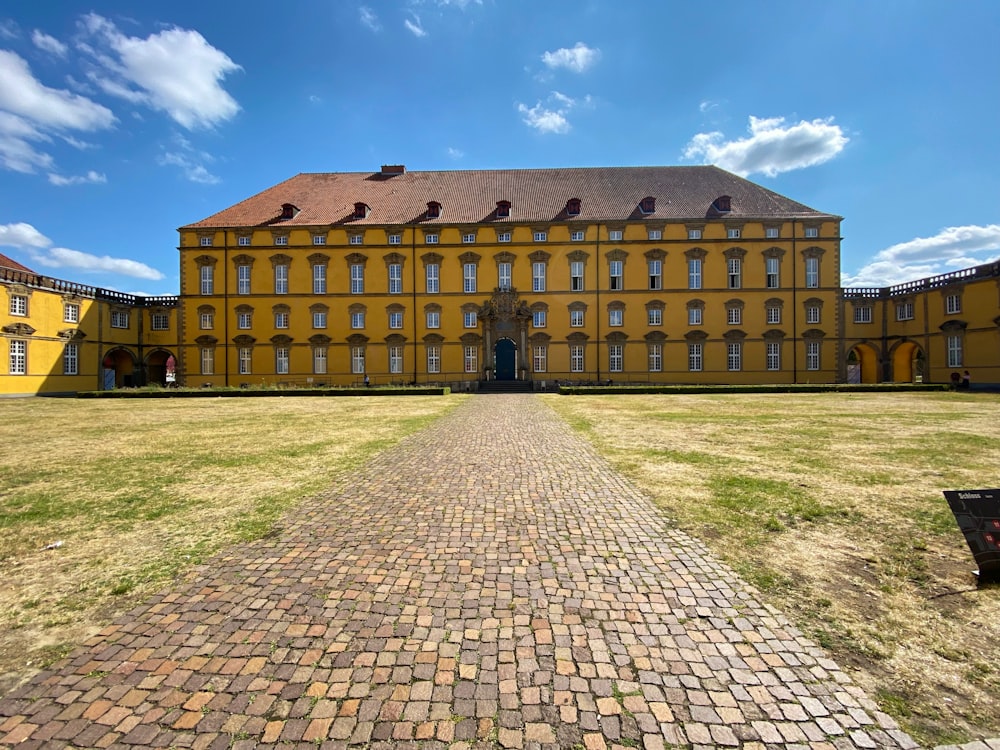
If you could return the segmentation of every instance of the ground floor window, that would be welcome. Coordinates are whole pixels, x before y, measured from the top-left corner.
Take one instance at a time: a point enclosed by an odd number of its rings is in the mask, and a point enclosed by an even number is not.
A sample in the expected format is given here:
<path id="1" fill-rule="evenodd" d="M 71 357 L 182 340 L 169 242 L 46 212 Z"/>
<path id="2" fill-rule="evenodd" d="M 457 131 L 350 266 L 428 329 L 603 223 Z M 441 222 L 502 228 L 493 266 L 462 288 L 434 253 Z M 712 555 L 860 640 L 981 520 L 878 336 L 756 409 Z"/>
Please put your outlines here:
<path id="1" fill-rule="evenodd" d="M 351 351 L 352 373 L 355 374 L 364 374 L 365 370 L 365 347 L 361 346 L 354 346 Z"/>
<path id="2" fill-rule="evenodd" d="M 623 372 L 623 345 L 615 343 L 613 344 L 609 344 L 609 372 Z"/>
<path id="3" fill-rule="evenodd" d="M 79 345 L 74 343 L 67 343 L 64 349 L 63 356 L 63 371 L 65 375 L 77 375 L 79 372 Z"/>
<path id="4" fill-rule="evenodd" d="M 9 351 L 9 374 L 15 375 L 18 374 L 26 374 L 26 358 L 27 342 L 23 340 L 11 340 Z"/>
<path id="5" fill-rule="evenodd" d="M 662 345 L 658 343 L 653 343 L 649 344 L 648 357 L 648 366 L 649 372 L 662 372 Z"/>
<path id="6" fill-rule="evenodd" d="M 806 370 L 820 370 L 820 341 L 808 341 L 806 344 Z"/>
<path id="7" fill-rule="evenodd" d="M 206 347 L 201 349 L 200 355 L 201 369 L 201 375 L 210 375 L 214 374 L 214 348 Z"/>
<path id="8" fill-rule="evenodd" d="M 543 345 L 533 346 L 533 371 L 537 373 L 543 373 L 547 371 L 547 346 Z"/>
<path id="9" fill-rule="evenodd" d="M 313 370 L 314 374 L 326 374 L 328 371 L 328 350 L 324 347 L 318 347 L 313 350 Z"/>
<path id="10" fill-rule="evenodd" d="M 465 373 L 478 373 L 478 346 L 466 346 L 464 350 L 464 355 Z"/>
<path id="11" fill-rule="evenodd" d="M 689 371 L 696 372 L 702 371 L 703 367 L 703 344 L 699 343 L 688 343 Z"/>
<path id="12" fill-rule="evenodd" d="M 737 342 L 727 344 L 727 367 L 729 371 L 740 371 L 742 368 L 742 344 Z"/>
<path id="13" fill-rule="evenodd" d="M 773 371 L 780 370 L 781 366 L 780 347 L 780 343 L 776 342 L 768 342 L 766 345 L 766 364 L 767 370 Z"/>
<path id="14" fill-rule="evenodd" d="M 275 351 L 275 356 L 276 360 L 275 365 L 275 370 L 276 374 L 289 374 L 289 349 L 286 347 L 277 347 Z"/>
<path id="15" fill-rule="evenodd" d="M 947 337 L 947 357 L 948 367 L 954 368 L 963 366 L 963 362 L 962 341 L 960 336 L 953 335 Z"/>
<path id="16" fill-rule="evenodd" d="M 584 372 L 584 349 L 583 345 L 570 345 L 570 370 L 574 373 L 580 373 Z"/>
<path id="17" fill-rule="evenodd" d="M 239 369 L 239 375 L 248 375 L 252 374 L 252 349 L 249 347 L 240 347 L 238 351 Z"/>
<path id="18" fill-rule="evenodd" d="M 434 374 L 440 373 L 441 359 L 441 351 L 439 345 L 429 345 L 426 350 L 427 362 L 427 373 Z"/>
<path id="19" fill-rule="evenodd" d="M 391 345 L 389 348 L 389 370 L 391 374 L 401 374 L 403 371 L 403 347 L 400 345 Z"/>

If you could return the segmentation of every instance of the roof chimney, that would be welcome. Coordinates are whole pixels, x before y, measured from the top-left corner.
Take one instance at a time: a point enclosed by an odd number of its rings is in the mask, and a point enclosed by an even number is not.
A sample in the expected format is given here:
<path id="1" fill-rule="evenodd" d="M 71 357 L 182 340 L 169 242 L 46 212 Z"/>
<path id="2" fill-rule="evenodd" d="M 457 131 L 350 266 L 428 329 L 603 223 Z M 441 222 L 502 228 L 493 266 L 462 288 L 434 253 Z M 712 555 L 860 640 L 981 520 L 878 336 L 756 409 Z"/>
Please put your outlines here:
<path id="1" fill-rule="evenodd" d="M 405 174 L 405 165 L 382 165 L 381 170 L 381 174 L 388 176 L 400 174 Z"/>

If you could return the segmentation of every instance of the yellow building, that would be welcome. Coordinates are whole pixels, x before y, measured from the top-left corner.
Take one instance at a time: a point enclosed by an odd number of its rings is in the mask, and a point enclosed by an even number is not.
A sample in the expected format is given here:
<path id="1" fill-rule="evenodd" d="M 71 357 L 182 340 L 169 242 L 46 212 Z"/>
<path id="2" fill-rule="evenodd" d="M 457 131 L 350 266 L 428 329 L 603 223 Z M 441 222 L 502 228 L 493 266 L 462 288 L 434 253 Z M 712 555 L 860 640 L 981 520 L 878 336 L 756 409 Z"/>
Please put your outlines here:
<path id="1" fill-rule="evenodd" d="M 0 334 L 6 349 L 0 368 L 0 396 L 45 394 L 54 395 L 166 382 L 167 360 L 177 352 L 176 297 L 139 297 L 43 276 L 0 254 Z"/>
<path id="2" fill-rule="evenodd" d="M 180 231 L 181 295 L 180 367 L 188 383 L 218 385 L 266 383 L 323 384 L 438 382 L 465 388 L 484 380 L 665 383 L 762 383 L 835 382 L 843 368 L 839 344 L 840 217 L 824 214 L 715 167 L 675 167 L 413 172 L 391 166 L 374 173 L 301 174 Z"/>

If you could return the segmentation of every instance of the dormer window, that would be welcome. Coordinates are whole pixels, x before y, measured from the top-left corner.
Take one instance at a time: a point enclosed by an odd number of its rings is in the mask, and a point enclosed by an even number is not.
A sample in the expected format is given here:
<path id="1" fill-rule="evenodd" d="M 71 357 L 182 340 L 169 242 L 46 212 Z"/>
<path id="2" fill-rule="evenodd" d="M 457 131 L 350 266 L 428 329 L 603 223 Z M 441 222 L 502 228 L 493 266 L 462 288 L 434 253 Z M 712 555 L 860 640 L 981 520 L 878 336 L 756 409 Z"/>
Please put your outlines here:
<path id="1" fill-rule="evenodd" d="M 656 209 L 655 204 L 656 200 L 655 197 L 649 196 L 643 198 L 639 205 L 640 211 L 644 214 L 650 214 L 654 213 Z"/>
<path id="2" fill-rule="evenodd" d="M 427 203 L 427 210 L 426 214 L 427 218 L 439 218 L 441 214 L 441 209 L 442 207 L 440 203 L 436 201 L 432 201 Z"/>
<path id="3" fill-rule="evenodd" d="M 717 197 L 713 204 L 715 209 L 720 212 L 731 212 L 731 197 L 727 195 Z"/>
<path id="4" fill-rule="evenodd" d="M 353 219 L 363 219 L 367 217 L 370 209 L 368 205 L 363 202 L 356 202 L 354 205 L 354 210 Z"/>
<path id="5" fill-rule="evenodd" d="M 497 201 L 496 208 L 496 216 L 499 218 L 508 218 L 510 215 L 511 205 L 510 201 L 505 200 Z"/>
<path id="6" fill-rule="evenodd" d="M 580 214 L 581 210 L 581 200 L 578 198 L 572 198 L 567 201 L 566 208 L 566 214 L 570 216 L 576 216 Z"/>
<path id="7" fill-rule="evenodd" d="M 284 203 L 286 204 L 282 204 L 281 219 L 292 219 L 298 214 L 300 209 L 294 205 L 289 203 Z"/>

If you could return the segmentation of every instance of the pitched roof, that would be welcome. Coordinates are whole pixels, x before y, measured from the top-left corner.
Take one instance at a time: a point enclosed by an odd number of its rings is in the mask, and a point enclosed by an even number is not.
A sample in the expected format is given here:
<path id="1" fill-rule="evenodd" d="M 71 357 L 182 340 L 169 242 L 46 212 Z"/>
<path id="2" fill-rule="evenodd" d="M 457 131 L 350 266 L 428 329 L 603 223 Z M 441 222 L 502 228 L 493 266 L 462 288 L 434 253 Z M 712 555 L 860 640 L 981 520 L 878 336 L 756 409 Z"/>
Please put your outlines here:
<path id="1" fill-rule="evenodd" d="M 710 218 L 840 218 L 818 211 L 714 166 L 658 166 L 504 170 L 427 171 L 358 173 L 302 173 L 183 229 L 238 228 L 277 226 L 364 225 L 514 223 L 565 221 L 686 220 L 695 221 Z M 719 214 L 712 205 L 720 196 L 731 196 L 731 211 Z M 567 216 L 565 203 L 572 198 L 581 199 L 580 215 Z M 648 196 L 657 199 L 654 213 L 641 213 L 639 203 Z M 496 217 L 497 201 L 511 201 L 510 217 Z M 427 205 L 434 200 L 442 205 L 439 218 L 426 217 Z M 292 218 L 281 219 L 282 204 L 292 204 L 298 210 Z M 369 206 L 365 218 L 354 218 L 356 202 Z"/>
<path id="2" fill-rule="evenodd" d="M 34 274 L 33 270 L 2 254 L 0 254 L 0 268 L 5 268 L 21 272 L 24 272 Z"/>

